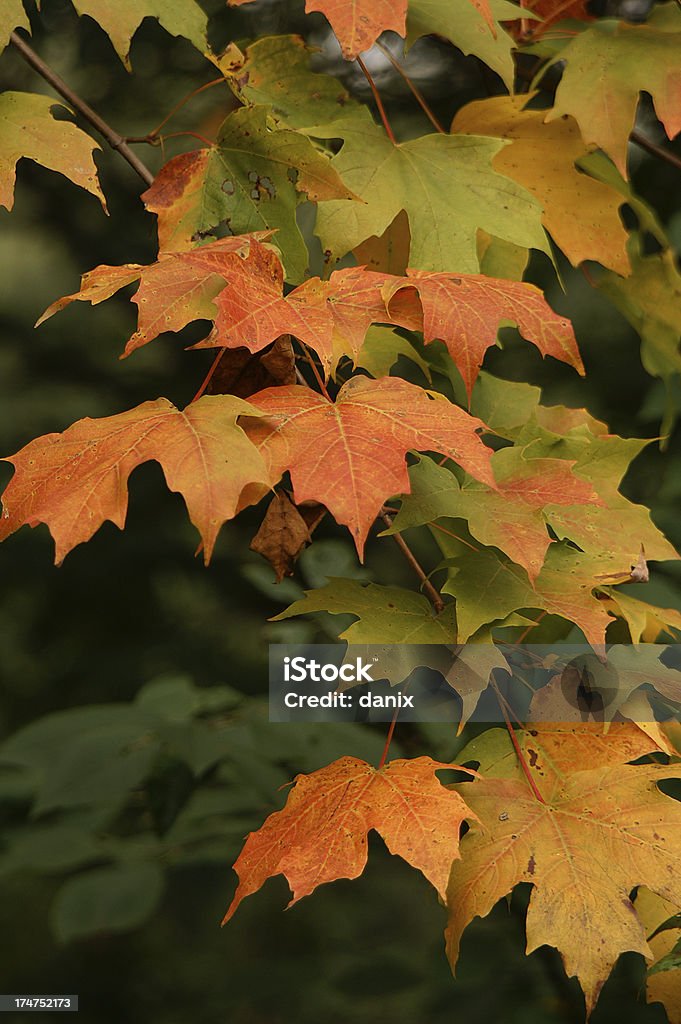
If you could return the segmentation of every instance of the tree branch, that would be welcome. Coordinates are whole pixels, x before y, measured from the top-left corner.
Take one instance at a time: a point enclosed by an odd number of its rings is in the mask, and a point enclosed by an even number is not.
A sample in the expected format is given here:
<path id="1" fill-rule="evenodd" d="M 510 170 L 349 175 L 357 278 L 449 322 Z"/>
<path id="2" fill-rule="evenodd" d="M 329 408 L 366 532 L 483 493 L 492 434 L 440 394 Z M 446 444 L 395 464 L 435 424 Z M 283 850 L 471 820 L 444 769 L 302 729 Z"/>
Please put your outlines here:
<path id="1" fill-rule="evenodd" d="M 128 146 L 123 137 L 113 130 L 89 105 L 74 92 L 58 74 L 53 71 L 14 30 L 10 36 L 11 43 L 27 63 L 88 122 L 99 132 L 108 144 L 124 158 L 149 187 L 154 181 L 154 175 Z"/>

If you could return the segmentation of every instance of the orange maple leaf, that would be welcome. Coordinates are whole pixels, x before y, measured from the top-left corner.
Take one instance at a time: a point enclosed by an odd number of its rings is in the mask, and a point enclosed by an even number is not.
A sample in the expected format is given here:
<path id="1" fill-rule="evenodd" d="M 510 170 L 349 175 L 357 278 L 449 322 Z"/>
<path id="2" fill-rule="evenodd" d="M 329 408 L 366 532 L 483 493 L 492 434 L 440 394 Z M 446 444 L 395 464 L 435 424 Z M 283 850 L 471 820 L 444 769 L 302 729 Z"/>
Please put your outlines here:
<path id="1" fill-rule="evenodd" d="M 139 280 L 141 285 L 132 300 L 139 308 L 138 328 L 125 345 L 125 355 L 148 343 L 165 331 L 179 331 L 192 321 L 199 319 L 215 320 L 216 310 L 213 300 L 229 280 L 243 288 L 253 275 L 262 276 L 266 258 L 271 254 L 261 243 L 271 237 L 272 232 L 257 232 L 246 235 L 232 236 L 189 251 L 161 254 L 157 262 L 149 265 L 98 266 L 83 276 L 79 292 L 61 298 L 50 305 L 37 322 L 37 326 L 75 300 L 88 301 L 95 305 L 109 298 L 124 286 Z"/>
<path id="2" fill-rule="evenodd" d="M 15 473 L 3 495 L 3 512 L 0 521 L 0 541 L 23 525 L 47 524 L 55 541 L 57 565 L 73 547 L 89 539 L 107 519 L 123 529 L 127 512 L 127 482 L 130 472 L 138 465 L 153 458 L 161 464 L 169 489 L 183 494 L 191 520 L 202 537 L 205 562 L 209 561 L 220 527 L 246 505 L 258 500 L 268 489 L 269 477 L 262 459 L 236 422 L 238 415 L 258 416 L 258 409 L 231 395 L 205 396 L 181 412 L 163 398 L 143 404 L 124 413 L 99 419 L 83 418 L 60 434 L 54 433 L 37 438 L 7 460 L 15 466 Z"/>
<path id="3" fill-rule="evenodd" d="M 259 831 L 250 833 L 234 866 L 240 881 L 223 921 L 224 925 L 233 915 L 244 898 L 260 889 L 266 880 L 276 874 L 285 874 L 293 895 L 290 906 L 324 883 L 343 878 L 358 878 L 367 863 L 367 832 L 377 830 L 391 853 L 398 855 L 423 873 L 443 897 L 452 863 L 459 855 L 459 833 L 463 820 L 474 817 L 459 794 L 442 786 L 433 773 L 440 769 L 459 768 L 427 757 L 394 760 L 378 770 L 356 757 L 346 756 L 308 775 L 297 775 L 285 807 L 269 816 Z"/>
<path id="4" fill-rule="evenodd" d="M 390 311 L 392 297 L 401 295 L 405 289 L 414 288 L 418 293 L 423 309 L 424 341 L 443 340 L 464 381 L 469 399 L 487 348 L 496 343 L 497 331 L 504 321 L 515 323 L 524 337 L 532 341 L 543 355 L 549 355 L 568 363 L 584 374 L 584 369 L 570 321 L 554 312 L 545 300 L 541 291 L 531 284 L 476 275 L 463 275 L 407 270 L 407 279 L 395 279 L 384 286 L 384 294 Z"/>
<path id="5" fill-rule="evenodd" d="M 347 60 L 352 60 L 372 46 L 384 31 L 393 31 L 402 37 L 406 37 L 407 0 L 306 0 L 305 13 L 321 12 L 328 20 L 340 44 L 343 56 Z M 489 0 L 470 0 L 471 4 L 485 20 L 492 34 L 496 38 L 496 23 L 491 12 Z M 231 6 L 240 6 L 253 0 L 227 0 Z"/>
<path id="6" fill-rule="evenodd" d="M 384 501 L 394 495 L 407 493 L 411 490 L 404 456 L 408 450 L 437 451 L 453 459 L 475 478 L 496 487 L 490 464 L 491 452 L 477 436 L 485 424 L 441 396 L 435 396 L 398 378 L 371 379 L 360 376 L 351 378 L 339 392 L 335 403 L 303 386 L 295 385 L 265 389 L 249 399 L 264 415 L 263 421 L 245 422 L 243 427 L 262 455 L 274 481 L 289 469 L 297 505 L 309 500 L 323 503 L 339 523 L 349 526 L 361 559 L 367 534 Z"/>

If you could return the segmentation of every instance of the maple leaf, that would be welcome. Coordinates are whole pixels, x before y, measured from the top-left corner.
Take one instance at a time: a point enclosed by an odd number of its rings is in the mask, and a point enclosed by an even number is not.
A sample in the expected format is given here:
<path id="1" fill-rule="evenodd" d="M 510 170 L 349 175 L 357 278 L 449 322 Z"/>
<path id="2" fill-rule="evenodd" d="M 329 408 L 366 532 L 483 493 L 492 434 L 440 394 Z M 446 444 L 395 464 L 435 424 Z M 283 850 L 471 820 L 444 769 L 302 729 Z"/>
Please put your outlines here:
<path id="1" fill-rule="evenodd" d="M 610 722 L 618 713 L 625 714 L 626 702 L 633 709 L 632 695 L 648 683 L 660 695 L 678 706 L 681 702 L 681 673 L 662 662 L 660 657 L 667 647 L 649 644 L 610 645 L 600 659 L 593 658 L 588 668 L 590 690 L 600 697 L 596 712 Z M 539 721 L 581 721 L 585 709 L 579 693 L 583 693 L 583 673 L 578 665 L 574 671 L 564 670 L 550 679 L 546 684 L 536 691 L 530 705 L 529 718 Z"/>
<path id="2" fill-rule="evenodd" d="M 226 68 L 219 62 L 227 81 L 235 94 L 243 103 L 269 107 L 274 118 L 280 123 L 308 134 L 314 135 L 315 126 L 335 123 L 341 133 L 343 123 L 364 111 L 363 107 L 351 97 L 338 80 L 325 73 L 316 73 L 310 69 L 310 56 L 314 51 L 298 35 L 276 35 L 257 40 L 245 49 L 244 53 L 230 54 L 233 58 Z"/>
<path id="3" fill-rule="evenodd" d="M 302 133 L 284 129 L 271 130 L 265 107 L 240 108 L 227 116 L 213 146 L 175 157 L 162 168 L 152 186 L 142 195 L 147 209 L 158 216 L 159 247 L 165 251 L 186 249 L 221 225 L 226 225 L 233 235 L 276 228 L 289 280 L 301 280 L 310 258 L 296 221 L 296 210 L 304 194 L 311 201 L 342 200 L 344 205 L 357 198 L 344 184 L 332 163 Z"/>
<path id="4" fill-rule="evenodd" d="M 495 140 L 470 136 L 427 135 L 395 146 L 366 113 L 364 122 L 345 127 L 343 148 L 331 163 L 351 191 L 363 201 L 350 204 L 336 201 L 326 202 L 319 207 L 316 230 L 328 259 L 338 260 L 371 236 L 380 236 L 402 210 L 406 211 L 411 235 L 410 266 L 422 270 L 478 273 L 477 233 L 480 228 L 523 247 L 548 252 L 548 241 L 541 226 L 541 208 L 528 191 L 492 169 L 492 160 L 503 144 Z M 332 126 L 323 137 L 335 137 Z"/>
<path id="5" fill-rule="evenodd" d="M 364 377 L 353 377 L 341 388 L 335 403 L 303 386 L 270 388 L 250 399 L 266 418 L 246 426 L 247 433 L 264 458 L 273 480 L 289 470 L 297 505 L 308 500 L 323 502 L 337 521 L 349 527 L 361 559 L 369 530 L 387 497 L 410 490 L 405 457 L 406 451 L 414 449 L 437 451 L 448 455 L 473 475 L 495 487 L 490 465 L 491 452 L 476 435 L 485 425 L 439 395 L 432 398 L 420 388 L 394 377 L 374 381 Z"/>
<path id="6" fill-rule="evenodd" d="M 367 332 L 362 347 L 355 360 L 356 366 L 364 368 L 372 377 L 377 378 L 389 375 L 391 369 L 400 357 L 405 357 L 418 366 L 428 381 L 432 382 L 430 366 L 407 340 L 388 327 L 373 326 Z"/>
<path id="7" fill-rule="evenodd" d="M 404 210 L 401 210 L 380 236 L 370 236 L 353 249 L 353 253 L 359 265 L 366 266 L 371 270 L 403 276 L 407 269 L 411 244 L 411 236 L 409 226 L 409 220 Z"/>
<path id="8" fill-rule="evenodd" d="M 608 594 L 617 613 L 626 621 L 629 628 L 632 643 L 637 644 L 642 641 L 649 642 L 655 642 L 662 633 L 673 636 L 675 631 L 681 631 L 681 612 L 674 609 L 664 609 L 629 596 L 621 590 L 604 587 L 604 591 Z"/>
<path id="9" fill-rule="evenodd" d="M 106 211 L 106 202 L 100 186 L 92 153 L 100 148 L 91 138 L 69 121 L 55 119 L 51 111 L 64 105 L 47 96 L 19 92 L 5 91 L 0 96 L 0 205 L 12 210 L 17 161 L 26 157 L 63 175 L 98 198 Z"/>
<path id="10" fill-rule="evenodd" d="M 626 177 L 627 142 L 633 126 L 640 92 L 650 93 L 657 116 L 671 139 L 681 130 L 681 79 L 678 68 L 678 56 L 681 45 L 681 13 L 671 4 L 668 9 L 656 10 L 644 25 L 609 20 L 599 21 L 573 38 L 553 61 L 566 61 L 566 66 L 556 92 L 554 106 L 545 118 L 548 122 L 568 114 L 576 119 L 585 142 L 603 149 L 613 161 L 622 175 Z"/>
<path id="11" fill-rule="evenodd" d="M 652 1003 L 661 1003 L 664 1007 L 670 1024 L 681 1024 L 681 970 L 678 968 L 653 974 L 655 968 L 664 958 L 670 954 L 681 938 L 681 927 L 674 927 L 659 931 L 659 926 L 679 912 L 677 906 L 659 896 L 642 885 L 638 890 L 635 901 L 636 911 L 649 935 L 648 942 L 654 957 L 646 982 L 647 1002 Z"/>
<path id="12" fill-rule="evenodd" d="M 25 11 L 22 0 L 4 0 L 0 7 L 0 53 L 8 45 L 12 31 L 17 28 L 22 28 L 30 33 L 31 29 L 30 22 Z"/>
<path id="13" fill-rule="evenodd" d="M 250 549 L 260 554 L 268 560 L 274 570 L 277 584 L 286 576 L 292 575 L 295 563 L 305 546 L 310 543 L 312 533 L 326 513 L 325 509 L 316 503 L 297 507 L 283 490 L 275 494 L 269 505 L 260 527 L 251 542 Z"/>
<path id="14" fill-rule="evenodd" d="M 485 353 L 496 341 L 498 328 L 504 323 L 516 323 L 523 336 L 532 341 L 541 352 L 567 362 L 583 374 L 584 370 L 570 321 L 554 312 L 547 304 L 541 291 L 533 285 L 521 282 L 500 280 L 480 275 L 457 275 L 407 270 L 407 281 L 387 283 L 382 290 L 390 309 L 390 299 L 406 288 L 413 287 L 418 293 L 423 309 L 424 341 L 443 340 L 463 379 L 469 399 Z"/>
<path id="15" fill-rule="evenodd" d="M 404 37 L 407 8 L 407 0 L 306 0 L 305 13 L 321 12 L 328 20 L 340 44 L 343 56 L 347 60 L 353 60 L 362 52 L 369 49 L 383 31 L 393 31 Z M 240 6 L 253 0 L 227 0 L 231 6 Z"/>
<path id="16" fill-rule="evenodd" d="M 205 394 L 231 394 L 246 399 L 255 393 L 268 387 L 280 384 L 291 384 L 295 382 L 295 358 L 290 337 L 284 334 L 268 348 L 258 353 L 252 354 L 245 348 L 223 350 L 205 387 Z"/>
<path id="17" fill-rule="evenodd" d="M 334 272 L 327 282 L 312 277 L 284 296 L 281 266 L 274 255 L 261 248 L 252 258 L 262 262 L 262 273 L 253 273 L 238 283 L 238 287 L 228 287 L 215 299 L 218 312 L 213 333 L 195 348 L 240 344 L 256 351 L 283 333 L 290 333 L 312 347 L 320 357 L 325 373 L 334 368 L 340 355 L 350 355 L 354 362 L 365 341 L 366 332 L 372 322 L 391 320 L 383 295 L 383 288 L 392 277 L 353 267 Z M 421 312 L 415 302 L 399 297 L 392 318 L 398 324 L 417 331 L 421 325 Z"/>
<path id="18" fill-rule="evenodd" d="M 181 412 L 165 399 L 148 402 L 121 414 L 99 419 L 83 418 L 64 431 L 37 438 L 7 460 L 16 470 L 3 495 L 3 512 L 0 521 L 0 541 L 23 525 L 47 524 L 55 541 L 55 560 L 59 565 L 71 549 L 90 538 L 107 519 L 123 529 L 127 511 L 127 482 L 130 472 L 143 461 L 156 460 L 161 464 L 168 488 L 183 495 L 191 520 L 201 535 L 206 564 L 210 558 L 221 524 L 268 491 L 269 477 L 262 459 L 236 422 L 239 415 L 259 416 L 259 411 L 243 400 L 230 396 L 204 396 Z"/>
<path id="19" fill-rule="evenodd" d="M 388 533 L 394 533 L 444 517 L 466 519 L 472 535 L 484 544 L 498 547 L 526 570 L 531 581 L 536 580 L 551 542 L 546 526 L 544 508 L 548 503 L 572 505 L 579 510 L 589 503 L 600 501 L 589 483 L 573 475 L 571 462 L 551 459 L 527 460 L 518 448 L 507 448 L 493 454 L 491 461 L 498 487 L 494 490 L 467 479 L 462 486 L 450 471 L 427 458 L 422 458 L 409 470 L 411 493 L 402 500 L 401 508 Z"/>
<path id="20" fill-rule="evenodd" d="M 608 603 L 600 600 L 593 593 L 600 585 L 595 575 L 609 562 L 603 556 L 583 553 L 563 543 L 550 543 L 542 568 L 532 584 L 525 570 L 507 559 L 493 548 L 471 550 L 456 540 L 456 525 L 451 532 L 444 521 L 444 531 L 434 531 L 434 537 L 445 555 L 450 574 L 441 591 L 456 597 L 456 617 L 459 642 L 464 643 L 483 626 L 506 618 L 513 612 L 525 609 L 537 609 L 562 618 L 577 625 L 591 644 L 604 644 L 606 629 L 614 615 Z"/>
<path id="21" fill-rule="evenodd" d="M 589 0 L 527 0 L 527 7 L 531 14 L 543 20 L 528 28 L 527 24 L 511 25 L 509 30 L 514 39 L 522 43 L 532 42 L 541 38 L 549 27 L 555 26 L 557 22 L 568 21 L 593 21 L 594 17 L 589 10 Z"/>
<path id="22" fill-rule="evenodd" d="M 297 775 L 284 809 L 271 815 L 257 832 L 250 833 L 234 867 L 241 880 L 222 924 L 230 919 L 244 898 L 259 889 L 270 876 L 285 874 L 293 895 L 289 907 L 321 884 L 341 878 L 358 878 L 367 863 L 367 833 L 375 829 L 381 835 L 389 851 L 419 870 L 444 897 L 451 864 L 458 855 L 460 827 L 470 814 L 461 796 L 440 784 L 434 772 L 455 767 L 424 756 L 408 760 L 399 758 L 378 769 L 355 757 L 346 756 L 309 775 Z"/>
<path id="23" fill-rule="evenodd" d="M 630 249 L 632 273 L 625 283 L 613 273 L 604 273 L 599 276 L 597 286 L 630 322 L 641 338 L 641 362 L 649 373 L 662 379 L 669 390 L 673 380 L 678 381 L 681 374 L 681 354 L 679 350 L 679 337 L 681 333 L 681 277 L 671 250 L 646 256 L 641 253 L 641 239 L 634 235 Z M 668 397 L 662 428 L 662 435 L 671 432 L 677 413 L 676 404 L 672 392 Z"/>
<path id="24" fill-rule="evenodd" d="M 452 133 L 470 135 L 485 134 L 511 142 L 496 154 L 492 163 L 496 169 L 529 190 L 544 207 L 543 225 L 574 266 L 586 260 L 595 260 L 619 274 L 629 274 L 630 268 L 626 248 L 627 236 L 619 212 L 626 197 L 611 186 L 580 171 L 575 163 L 589 152 L 574 119 L 566 117 L 547 125 L 544 111 L 523 109 L 529 98 L 523 95 L 493 97 L 472 102 L 461 109 L 452 122 Z"/>
<path id="25" fill-rule="evenodd" d="M 474 54 L 500 76 L 509 89 L 513 89 L 514 73 L 512 53 L 513 41 L 499 23 L 532 18 L 532 13 L 504 0 L 489 0 L 489 15 L 481 10 L 478 4 L 472 4 L 467 0 L 410 0 L 407 21 L 407 40 L 410 45 L 420 36 L 434 34 L 448 39 L 465 54 Z"/>
<path id="26" fill-rule="evenodd" d="M 263 289 L 267 283 L 261 278 L 265 266 L 281 280 L 281 269 L 275 256 L 258 243 L 270 235 L 266 232 L 226 238 L 187 252 L 161 254 L 157 262 L 148 266 L 126 265 L 118 267 L 100 266 L 84 274 L 79 292 L 61 298 L 51 304 L 38 321 L 37 326 L 75 300 L 88 301 L 94 305 L 108 298 L 125 286 L 139 279 L 140 286 L 133 300 L 139 308 L 138 328 L 125 345 L 125 355 L 148 343 L 164 331 L 178 331 L 196 319 L 214 319 L 217 312 L 213 300 L 229 280 L 236 282 L 246 289 L 248 278 L 256 274 Z M 238 339 L 233 342 L 236 348 L 244 342 Z"/>
<path id="27" fill-rule="evenodd" d="M 184 0 L 180 5 L 174 0 L 116 0 L 115 5 L 108 0 L 73 0 L 73 5 L 79 15 L 88 15 L 98 23 L 110 38 L 115 49 L 127 69 L 131 70 L 129 53 L 132 38 L 144 19 L 148 17 L 156 19 L 170 35 L 186 37 L 202 54 L 209 50 L 206 36 L 207 18 L 200 6 L 193 0 Z"/>
<path id="28" fill-rule="evenodd" d="M 475 916 L 483 917 L 521 881 L 533 886 L 527 916 L 527 953 L 547 944 L 559 948 L 568 975 L 577 977 L 586 997 L 587 1014 L 591 1013 L 603 985 L 620 953 L 630 950 L 651 956 L 643 927 L 629 898 L 633 887 L 644 884 L 678 906 L 681 902 L 681 805 L 657 789 L 661 780 L 681 777 L 681 768 L 657 764 L 627 765 L 628 751 L 608 736 L 602 744 L 593 743 L 593 733 L 584 734 L 582 722 L 571 731 L 566 726 L 559 732 L 536 724 L 524 738 L 528 767 L 545 802 L 540 802 L 516 771 L 511 776 L 503 758 L 485 772 L 485 747 L 489 732 L 477 741 L 482 778 L 457 787 L 478 817 L 462 841 L 462 859 L 453 864 L 448 889 L 447 953 L 455 965 L 462 931 Z"/>
<path id="29" fill-rule="evenodd" d="M 349 613 L 357 616 L 358 620 L 338 635 L 352 645 L 384 643 L 405 644 L 447 644 L 457 639 L 453 604 L 448 606 L 436 616 L 426 598 L 419 594 L 397 587 L 388 587 L 339 577 L 330 579 L 326 585 L 315 590 L 305 592 L 305 596 L 274 617 L 272 622 L 318 611 L 340 614 Z"/>

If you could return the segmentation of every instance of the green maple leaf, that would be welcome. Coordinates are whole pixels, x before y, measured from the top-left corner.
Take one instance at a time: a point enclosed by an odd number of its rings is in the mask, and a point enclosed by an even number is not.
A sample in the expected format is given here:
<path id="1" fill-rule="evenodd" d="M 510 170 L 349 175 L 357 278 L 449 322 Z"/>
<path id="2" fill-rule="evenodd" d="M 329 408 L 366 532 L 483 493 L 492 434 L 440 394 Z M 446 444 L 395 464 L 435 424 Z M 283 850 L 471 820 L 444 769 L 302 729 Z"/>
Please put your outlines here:
<path id="1" fill-rule="evenodd" d="M 477 249 L 478 229 L 528 248 L 549 252 L 548 242 L 541 224 L 541 207 L 525 189 L 493 170 L 491 160 L 504 143 L 475 136 L 455 137 L 433 133 L 395 146 L 367 114 L 363 124 L 344 128 L 344 146 L 331 163 L 346 184 L 363 203 L 326 202 L 319 208 L 316 229 L 328 258 L 338 259 L 371 236 L 380 236 L 402 209 L 407 213 L 411 235 L 410 266 L 423 270 L 477 273 L 480 267 Z M 333 137 L 332 127 L 324 136 Z"/>
<path id="2" fill-rule="evenodd" d="M 332 124 L 342 136 L 344 123 L 363 116 L 364 108 L 350 96 L 338 80 L 326 74 L 312 72 L 310 68 L 310 57 L 313 52 L 298 35 L 267 36 L 251 44 L 240 58 L 233 59 L 224 71 L 228 83 L 241 102 L 251 105 L 268 106 L 276 120 L 286 126 L 314 135 L 316 126 L 323 125 L 327 128 Z"/>
<path id="3" fill-rule="evenodd" d="M 78 15 L 87 15 L 94 19 L 109 36 L 114 47 L 127 69 L 131 68 L 129 56 L 132 38 L 142 22 L 147 17 L 156 19 L 172 35 L 185 37 L 203 54 L 209 49 L 206 35 L 207 17 L 199 5 L 192 0 L 184 0 L 180 3 L 175 0 L 116 0 L 115 4 L 109 0 L 73 0 Z"/>
<path id="4" fill-rule="evenodd" d="M 165 165 L 143 197 L 147 208 L 158 215 L 159 247 L 164 250 L 186 249 L 221 225 L 226 225 L 232 235 L 265 229 L 277 229 L 276 243 L 283 253 L 288 279 L 301 281 L 310 258 L 296 221 L 296 208 L 306 195 L 310 200 L 338 199 L 346 212 L 354 195 L 344 184 L 330 161 L 301 133 L 286 129 L 276 130 L 268 121 L 268 111 L 265 107 L 241 108 L 229 115 L 223 123 L 214 146 L 176 157 Z"/>
<path id="5" fill-rule="evenodd" d="M 430 365 L 421 356 L 410 342 L 390 328 L 382 326 L 371 326 L 367 331 L 363 345 L 356 360 L 356 366 L 366 369 L 374 378 L 378 378 L 389 375 L 391 369 L 400 357 L 404 357 L 419 366 L 426 378 L 431 382 Z"/>
<path id="6" fill-rule="evenodd" d="M 662 430 L 663 435 L 670 432 L 677 414 L 670 393 L 673 380 L 678 381 L 681 373 L 681 353 L 678 348 L 681 334 L 681 275 L 676 266 L 673 254 L 670 250 L 648 256 L 641 255 L 639 242 L 635 237 L 629 251 L 633 272 L 626 282 L 614 274 L 605 272 L 599 277 L 598 286 L 634 327 L 641 339 L 641 361 L 648 372 L 664 381 L 670 395 Z"/>
<path id="7" fill-rule="evenodd" d="M 410 45 L 420 36 L 434 34 L 441 36 L 449 40 L 464 53 L 475 55 L 500 76 L 509 90 L 513 90 L 514 70 L 512 53 L 515 43 L 498 23 L 537 17 L 532 12 L 503 0 L 490 0 L 491 12 L 497 24 L 493 34 L 481 13 L 466 0 L 462 4 L 449 0 L 410 0 L 407 23 L 407 41 Z"/>
<path id="8" fill-rule="evenodd" d="M 48 96 L 9 91 L 0 94 L 0 206 L 12 209 L 15 178 L 15 165 L 20 158 L 28 158 L 63 175 L 98 198 L 106 210 L 106 203 L 100 187 L 92 154 L 98 147 L 90 137 L 69 121 L 55 119 L 51 111 L 60 104 Z"/>
<path id="9" fill-rule="evenodd" d="M 681 130 L 681 77 L 679 73 L 679 54 L 681 50 L 681 12 L 673 4 L 655 11 L 646 24 L 635 25 L 609 20 L 599 21 L 575 37 L 551 63 L 559 60 L 567 63 L 556 93 L 554 106 L 547 116 L 547 122 L 568 113 L 576 119 L 585 142 L 603 149 L 626 178 L 627 140 L 633 127 L 640 92 L 650 93 L 658 116 L 671 139 Z"/>
<path id="10" fill-rule="evenodd" d="M 12 31 L 17 28 L 22 28 L 26 30 L 30 33 L 31 29 L 30 23 L 23 6 L 22 0 L 0 0 L 0 53 L 8 45 Z"/>
<path id="11" fill-rule="evenodd" d="M 589 643 L 601 644 L 605 642 L 605 629 L 612 620 L 610 605 L 594 596 L 593 591 L 601 585 L 597 577 L 617 564 L 601 555 L 596 556 L 578 551 L 563 542 L 550 544 L 544 564 L 535 582 L 531 584 L 525 571 L 494 548 L 485 548 L 474 551 L 437 532 L 435 537 L 440 547 L 447 553 L 457 552 L 445 561 L 450 567 L 450 574 L 442 590 L 456 598 L 456 613 L 459 642 L 465 642 L 483 626 L 504 619 L 513 612 L 525 609 L 537 609 L 575 624 L 581 629 Z"/>
<path id="12" fill-rule="evenodd" d="M 456 631 L 453 606 L 446 607 L 438 616 L 434 616 L 432 609 L 426 598 L 419 594 L 397 587 L 389 587 L 343 578 L 330 578 L 328 584 L 319 589 L 305 592 L 305 596 L 274 617 L 273 621 L 320 611 L 336 614 L 350 613 L 359 619 L 340 634 L 340 638 L 354 644 L 396 643 L 409 644 L 435 644 L 450 643 L 456 638 Z"/>

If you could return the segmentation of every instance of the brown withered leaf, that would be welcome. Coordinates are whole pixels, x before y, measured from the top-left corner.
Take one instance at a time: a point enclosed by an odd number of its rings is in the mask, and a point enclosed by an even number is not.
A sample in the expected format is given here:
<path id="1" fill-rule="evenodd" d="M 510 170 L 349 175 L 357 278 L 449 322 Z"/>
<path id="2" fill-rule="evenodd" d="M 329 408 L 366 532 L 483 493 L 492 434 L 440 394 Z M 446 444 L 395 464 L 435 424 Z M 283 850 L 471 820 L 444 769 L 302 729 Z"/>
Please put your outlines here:
<path id="1" fill-rule="evenodd" d="M 311 540 L 311 535 L 326 513 L 325 507 L 315 502 L 308 502 L 298 507 L 291 500 L 287 492 L 281 490 L 272 498 L 260 527 L 251 542 L 250 549 L 262 555 L 271 565 L 275 572 L 277 584 L 285 577 L 292 575 L 295 563 L 305 547 Z"/>
<path id="2" fill-rule="evenodd" d="M 206 389 L 206 394 L 230 394 L 243 398 L 247 398 L 261 390 L 271 386 L 295 384 L 295 360 L 290 335 L 281 335 L 268 349 L 252 354 L 245 346 L 234 349 L 223 349 L 220 359 Z"/>

